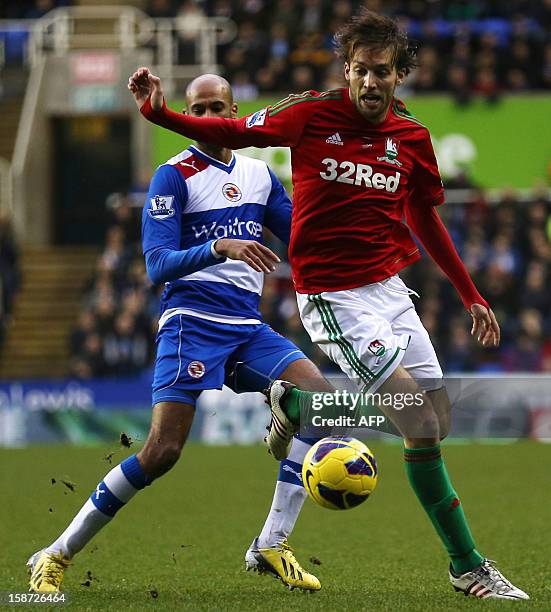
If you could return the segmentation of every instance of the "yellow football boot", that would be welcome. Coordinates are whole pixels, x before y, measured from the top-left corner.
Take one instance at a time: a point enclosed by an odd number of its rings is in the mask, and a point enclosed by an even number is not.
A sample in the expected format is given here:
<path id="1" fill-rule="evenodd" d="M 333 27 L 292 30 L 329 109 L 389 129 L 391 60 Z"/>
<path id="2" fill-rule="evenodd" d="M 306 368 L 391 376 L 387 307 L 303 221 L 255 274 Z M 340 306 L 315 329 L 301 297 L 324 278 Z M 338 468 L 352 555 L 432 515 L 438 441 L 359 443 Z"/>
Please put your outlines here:
<path id="1" fill-rule="evenodd" d="M 271 548 L 259 548 L 257 537 L 247 551 L 245 558 L 245 566 L 247 571 L 252 570 L 261 573 L 267 573 L 279 579 L 290 591 L 296 588 L 307 591 L 316 591 L 321 589 L 321 585 L 318 578 L 304 570 L 296 559 L 286 540 L 280 546 Z"/>
<path id="2" fill-rule="evenodd" d="M 30 590 L 34 592 L 41 593 L 59 592 L 61 583 L 63 579 L 65 570 L 71 562 L 60 554 L 49 553 L 43 550 L 41 550 L 31 556 L 27 563 L 29 570 L 30 577 L 29 582 Z"/>

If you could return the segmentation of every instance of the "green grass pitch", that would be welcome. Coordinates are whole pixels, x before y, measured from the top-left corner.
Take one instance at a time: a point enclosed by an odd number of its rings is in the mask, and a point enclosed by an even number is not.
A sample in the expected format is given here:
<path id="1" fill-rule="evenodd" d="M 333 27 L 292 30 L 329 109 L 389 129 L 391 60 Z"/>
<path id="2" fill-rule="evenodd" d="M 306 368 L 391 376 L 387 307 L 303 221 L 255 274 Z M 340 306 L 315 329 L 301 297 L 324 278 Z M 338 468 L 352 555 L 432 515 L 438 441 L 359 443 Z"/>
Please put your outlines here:
<path id="1" fill-rule="evenodd" d="M 357 509 L 341 512 L 326 511 L 307 500 L 291 540 L 298 559 L 320 578 L 323 588 L 319 593 L 288 592 L 277 580 L 243 571 L 243 559 L 246 548 L 259 531 L 270 505 L 277 466 L 262 447 L 208 447 L 189 444 L 175 469 L 132 500 L 88 547 L 78 555 L 66 575 L 64 587 L 71 599 L 68 609 L 75 610 L 254 610 L 406 610 L 411 611 L 444 610 L 551 609 L 551 446 L 527 442 L 501 445 L 447 445 L 444 452 L 452 479 L 460 494 L 480 550 L 498 562 L 499 568 L 533 598 L 525 603 L 478 601 L 454 592 L 447 580 L 447 559 L 431 527 L 406 482 L 399 445 L 372 444 L 380 469 L 379 484 L 371 499 Z M 112 448 L 37 447 L 26 449 L 0 450 L 0 591 L 26 591 L 25 562 L 31 553 L 54 540 L 110 467 L 104 457 Z M 113 456 L 114 465 L 131 452 L 123 448 Z M 59 481 L 63 477 L 77 483 L 74 493 Z M 322 562 L 313 566 L 312 557 Z"/>

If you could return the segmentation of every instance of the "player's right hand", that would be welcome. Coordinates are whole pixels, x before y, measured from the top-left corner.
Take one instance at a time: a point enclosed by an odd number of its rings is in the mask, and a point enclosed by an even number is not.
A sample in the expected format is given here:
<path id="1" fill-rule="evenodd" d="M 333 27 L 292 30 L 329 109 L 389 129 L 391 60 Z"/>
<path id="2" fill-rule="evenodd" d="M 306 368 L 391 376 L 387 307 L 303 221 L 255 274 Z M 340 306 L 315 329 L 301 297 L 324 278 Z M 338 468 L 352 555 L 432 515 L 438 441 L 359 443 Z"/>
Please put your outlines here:
<path id="1" fill-rule="evenodd" d="M 253 269 L 258 272 L 268 273 L 273 272 L 276 268 L 275 264 L 281 261 L 277 255 L 267 247 L 255 241 L 250 240 L 228 239 L 218 239 L 214 246 L 215 251 L 221 255 L 231 259 L 244 261 Z"/>
<path id="2" fill-rule="evenodd" d="M 139 110 L 143 105 L 151 94 L 151 105 L 154 111 L 158 111 L 162 109 L 164 95 L 162 89 L 160 78 L 152 74 L 147 67 L 142 67 L 137 70 L 129 77 L 128 88 L 132 93 Z"/>

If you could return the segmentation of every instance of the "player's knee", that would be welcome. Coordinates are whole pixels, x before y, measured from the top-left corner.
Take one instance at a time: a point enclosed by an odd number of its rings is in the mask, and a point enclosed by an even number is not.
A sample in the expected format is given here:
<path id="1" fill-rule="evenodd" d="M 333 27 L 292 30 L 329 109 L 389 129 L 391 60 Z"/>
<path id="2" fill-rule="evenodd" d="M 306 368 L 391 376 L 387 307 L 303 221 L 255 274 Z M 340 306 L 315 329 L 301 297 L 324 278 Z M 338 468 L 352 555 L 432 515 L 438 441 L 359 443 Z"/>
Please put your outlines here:
<path id="1" fill-rule="evenodd" d="M 451 426 L 451 406 L 449 398 L 444 387 L 433 391 L 429 391 L 427 394 L 437 415 L 439 423 L 439 437 L 441 441 L 448 436 Z"/>
<path id="2" fill-rule="evenodd" d="M 437 442 L 440 438 L 440 425 L 438 417 L 429 401 L 415 410 L 410 410 L 402 423 L 404 435 L 405 439 L 433 439 Z"/>
<path id="3" fill-rule="evenodd" d="M 166 442 L 162 443 L 158 443 L 153 447 L 144 447 L 140 457 L 140 461 L 146 474 L 152 479 L 155 479 L 169 471 L 177 462 L 181 454 L 182 447 L 176 442 Z"/>

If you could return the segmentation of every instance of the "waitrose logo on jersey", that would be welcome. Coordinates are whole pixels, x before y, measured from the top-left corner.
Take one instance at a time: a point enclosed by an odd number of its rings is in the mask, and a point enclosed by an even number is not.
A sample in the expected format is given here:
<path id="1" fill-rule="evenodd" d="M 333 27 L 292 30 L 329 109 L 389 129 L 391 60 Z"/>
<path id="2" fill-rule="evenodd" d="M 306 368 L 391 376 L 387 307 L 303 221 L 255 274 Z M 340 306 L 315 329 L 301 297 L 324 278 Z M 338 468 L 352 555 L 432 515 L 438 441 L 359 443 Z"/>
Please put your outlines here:
<path id="1" fill-rule="evenodd" d="M 397 171 L 396 173 L 388 176 L 379 172 L 373 172 L 373 167 L 367 164 L 355 163 L 348 161 L 338 162 L 334 159 L 330 158 L 325 158 L 322 162 L 325 166 L 325 170 L 320 172 L 320 175 L 324 180 L 333 181 L 360 186 L 364 186 L 393 193 L 398 189 L 401 173 Z"/>
<path id="2" fill-rule="evenodd" d="M 230 219 L 226 224 L 220 224 L 215 220 L 209 225 L 202 224 L 200 227 L 193 225 L 191 227 L 195 235 L 196 239 L 226 238 L 239 236 L 251 236 L 254 238 L 262 237 L 263 225 L 253 220 L 243 221 L 236 217 L 232 220 Z"/>

